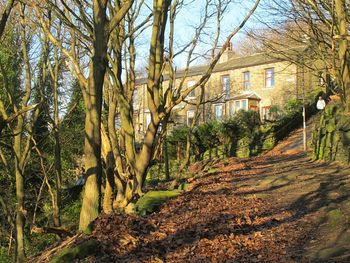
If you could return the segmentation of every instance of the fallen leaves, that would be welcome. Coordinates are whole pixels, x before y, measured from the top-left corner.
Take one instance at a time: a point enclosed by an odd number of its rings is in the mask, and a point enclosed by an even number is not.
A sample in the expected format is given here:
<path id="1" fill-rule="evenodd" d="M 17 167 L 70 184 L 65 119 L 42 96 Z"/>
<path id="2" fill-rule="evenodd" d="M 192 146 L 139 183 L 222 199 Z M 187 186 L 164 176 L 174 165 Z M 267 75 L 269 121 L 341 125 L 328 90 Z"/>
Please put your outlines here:
<path id="1" fill-rule="evenodd" d="M 103 250 L 100 257 L 95 260 L 99 262 L 105 262 L 103 255 L 108 255 L 108 261 L 112 256 L 114 262 L 132 262 L 136 257 L 138 262 L 294 262 L 288 254 L 298 242 L 298 234 L 304 230 L 298 228 L 292 220 L 294 213 L 275 207 L 275 199 L 261 199 L 254 194 L 248 195 L 240 194 L 240 190 L 233 182 L 238 180 L 243 181 L 259 176 L 261 170 L 265 169 L 272 156 L 241 160 L 234 157 L 225 163 L 216 163 L 215 167 L 220 172 L 213 176 L 203 176 L 192 181 L 193 190 L 171 200 L 161 208 L 159 212 L 144 218 L 128 217 L 119 214 L 105 215 L 96 222 L 96 228 L 93 234 L 103 245 Z M 255 186 L 248 184 L 243 190 L 249 192 L 253 191 Z M 114 226 L 111 233 L 108 225 Z M 269 169 L 276 172 L 280 169 Z M 298 254 L 293 256 L 298 259 Z"/>
<path id="2" fill-rule="evenodd" d="M 278 183 L 276 188 L 271 187 L 275 180 L 260 186 L 261 179 L 265 177 L 277 178 L 290 170 L 292 164 L 298 167 L 300 162 L 300 155 L 266 156 L 247 159 L 232 158 L 224 162 L 218 162 L 214 164 L 217 171 L 214 176 L 203 174 L 194 180 L 190 180 L 193 188 L 190 192 L 186 192 L 163 205 L 158 213 L 152 214 L 146 217 L 128 216 L 120 214 L 102 215 L 95 223 L 95 228 L 92 237 L 99 242 L 101 249 L 99 254 L 89 259 L 93 262 L 221 262 L 302 262 L 302 245 L 305 243 L 315 221 L 312 210 L 309 215 L 305 215 L 305 205 L 301 202 L 292 207 L 290 201 L 302 196 L 297 185 L 292 188 L 288 188 L 290 192 L 283 196 L 284 191 Z M 194 168 L 207 167 L 205 163 L 201 163 Z"/>

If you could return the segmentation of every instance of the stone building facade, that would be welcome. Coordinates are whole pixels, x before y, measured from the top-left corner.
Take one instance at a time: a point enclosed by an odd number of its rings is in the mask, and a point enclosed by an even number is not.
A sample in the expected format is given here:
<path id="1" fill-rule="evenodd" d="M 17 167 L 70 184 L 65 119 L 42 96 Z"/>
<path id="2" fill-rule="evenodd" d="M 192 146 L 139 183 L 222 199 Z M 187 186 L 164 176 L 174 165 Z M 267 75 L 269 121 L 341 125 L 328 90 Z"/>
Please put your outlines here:
<path id="1" fill-rule="evenodd" d="M 275 106 L 283 108 L 287 102 L 292 99 L 297 99 L 302 97 L 302 86 L 306 93 L 316 85 L 318 85 L 318 78 L 306 70 L 284 59 L 272 57 L 265 53 L 260 53 L 249 56 L 239 57 L 233 51 L 229 49 L 223 55 L 219 62 L 214 69 L 212 74 L 204 87 L 205 101 L 211 101 L 200 106 L 200 115 L 199 122 L 204 122 L 210 119 L 216 119 L 220 120 L 230 118 L 239 110 L 252 110 L 257 111 L 260 115 L 262 120 L 271 118 L 270 109 Z M 142 134 L 150 121 L 150 115 L 147 108 L 146 85 L 145 80 L 139 79 L 134 101 L 135 116 L 135 125 L 140 133 Z M 183 102 L 174 108 L 173 120 L 173 126 L 179 126 L 190 125 L 194 117 L 196 108 L 195 104 L 201 92 L 200 88 L 197 88 L 187 96 L 187 102 Z M 206 71 L 207 65 L 193 66 L 189 70 L 184 81 L 185 88 L 194 85 Z M 183 70 L 178 70 L 176 76 L 176 81 L 179 82 L 183 80 L 185 73 Z M 166 86 L 167 81 L 165 76 L 164 85 Z"/>

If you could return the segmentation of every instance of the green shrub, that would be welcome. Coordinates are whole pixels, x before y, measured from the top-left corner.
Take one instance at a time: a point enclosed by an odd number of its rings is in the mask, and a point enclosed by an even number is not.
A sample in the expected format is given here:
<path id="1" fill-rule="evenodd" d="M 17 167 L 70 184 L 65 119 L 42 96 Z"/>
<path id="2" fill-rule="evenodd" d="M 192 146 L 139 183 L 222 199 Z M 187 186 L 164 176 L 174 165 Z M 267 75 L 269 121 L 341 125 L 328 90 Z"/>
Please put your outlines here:
<path id="1" fill-rule="evenodd" d="M 66 204 L 66 205 L 62 210 L 61 221 L 62 219 L 62 225 L 68 226 L 67 227 L 67 228 L 74 231 L 77 230 L 79 223 L 80 212 L 81 206 L 81 198 L 79 198 L 79 199 L 70 203 Z"/>
<path id="2" fill-rule="evenodd" d="M 258 113 L 254 111 L 246 111 L 240 110 L 234 117 L 228 120 L 221 123 L 221 142 L 225 148 L 229 147 L 229 150 L 225 150 L 227 154 L 227 156 L 248 157 L 258 152 L 260 135 L 260 132 L 259 128 L 261 124 L 260 117 Z"/>
<path id="3" fill-rule="evenodd" d="M 183 127 L 179 127 L 173 130 L 170 136 L 167 137 L 167 140 L 171 142 L 184 141 L 186 141 L 187 135 L 190 129 L 190 128 L 186 126 L 181 126 Z"/>
<path id="4" fill-rule="evenodd" d="M 184 127 L 179 127 L 173 130 L 171 134 L 167 136 L 168 148 L 168 154 L 170 159 L 176 159 L 177 157 L 177 148 L 180 147 L 182 153 L 183 152 L 185 151 L 187 136 L 190 131 L 190 128 L 186 126 L 182 126 Z"/>
<path id="5" fill-rule="evenodd" d="M 257 130 L 261 124 L 260 117 L 258 113 L 259 112 L 253 111 L 252 110 L 246 111 L 240 110 L 233 118 L 233 120 L 239 128 L 239 137 L 241 138 L 246 136 L 247 135 L 249 136 Z"/>
<path id="6" fill-rule="evenodd" d="M 0 245 L 0 263 L 8 263 L 13 262 L 13 260 L 11 256 L 10 254 L 10 256 L 7 254 L 8 252 L 6 247 L 1 247 Z"/>
<path id="7" fill-rule="evenodd" d="M 193 149 L 197 160 L 203 159 L 203 155 L 206 151 L 210 151 L 219 145 L 219 135 L 220 125 L 216 120 L 205 123 L 204 123 L 196 127 L 193 132 Z M 211 156 L 208 157 L 211 158 Z"/>
<path id="8" fill-rule="evenodd" d="M 286 116 L 294 115 L 296 112 L 300 112 L 302 108 L 302 101 L 297 99 L 292 99 L 287 102 L 285 107 L 284 110 Z"/>

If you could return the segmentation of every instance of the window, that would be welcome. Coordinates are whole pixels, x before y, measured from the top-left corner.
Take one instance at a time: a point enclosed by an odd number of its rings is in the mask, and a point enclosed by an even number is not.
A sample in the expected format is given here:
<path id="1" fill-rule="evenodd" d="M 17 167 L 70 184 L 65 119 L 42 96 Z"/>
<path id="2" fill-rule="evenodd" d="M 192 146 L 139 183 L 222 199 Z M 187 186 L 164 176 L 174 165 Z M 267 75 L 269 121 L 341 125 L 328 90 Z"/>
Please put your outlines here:
<path id="1" fill-rule="evenodd" d="M 318 72 L 319 85 L 322 86 L 325 84 L 325 83 L 322 72 Z"/>
<path id="2" fill-rule="evenodd" d="M 242 101 L 238 100 L 236 101 L 235 102 L 235 112 L 236 112 L 241 109 L 241 102 Z"/>
<path id="3" fill-rule="evenodd" d="M 146 130 L 147 128 L 151 122 L 151 113 L 149 112 L 144 113 L 146 114 Z"/>
<path id="4" fill-rule="evenodd" d="M 215 105 L 215 116 L 217 120 L 221 120 L 223 115 L 223 106 L 221 105 Z"/>
<path id="5" fill-rule="evenodd" d="M 243 73 L 243 89 L 246 90 L 250 90 L 250 72 L 248 71 L 244 72 Z"/>
<path id="6" fill-rule="evenodd" d="M 140 108 L 139 101 L 138 89 L 135 89 L 133 95 L 133 106 L 134 110 L 138 110 Z"/>
<path id="7" fill-rule="evenodd" d="M 248 107 L 247 100 L 242 100 L 242 109 L 246 111 L 248 110 Z"/>
<path id="8" fill-rule="evenodd" d="M 232 101 L 230 104 L 230 116 L 234 116 L 235 112 L 235 102 Z"/>
<path id="9" fill-rule="evenodd" d="M 262 114 L 263 120 L 269 120 L 271 119 L 270 112 L 271 106 L 264 106 L 266 107 L 262 107 Z"/>
<path id="10" fill-rule="evenodd" d="M 191 80 L 187 82 L 187 88 L 189 88 L 193 87 L 196 83 L 196 81 Z M 194 99 L 195 97 L 195 90 L 193 90 L 189 93 L 188 98 L 190 99 Z"/>
<path id="11" fill-rule="evenodd" d="M 190 126 L 193 124 L 194 119 L 195 115 L 195 111 L 193 110 L 188 110 L 187 113 L 187 125 Z"/>
<path id="12" fill-rule="evenodd" d="M 221 78 L 222 92 L 227 95 L 225 96 L 228 97 L 230 93 L 230 76 L 228 75 L 224 75 L 226 76 L 222 76 Z"/>
<path id="13" fill-rule="evenodd" d="M 274 68 L 269 68 L 271 69 L 265 69 L 265 86 L 266 88 L 270 88 L 274 87 L 275 81 L 274 76 L 275 78 L 274 74 L 275 76 L 274 72 Z"/>
<path id="14" fill-rule="evenodd" d="M 248 101 L 247 99 L 244 99 L 240 100 L 236 100 L 232 102 L 231 101 L 230 109 L 230 113 L 232 117 L 236 112 L 237 112 L 242 109 L 246 111 L 248 110 Z"/>

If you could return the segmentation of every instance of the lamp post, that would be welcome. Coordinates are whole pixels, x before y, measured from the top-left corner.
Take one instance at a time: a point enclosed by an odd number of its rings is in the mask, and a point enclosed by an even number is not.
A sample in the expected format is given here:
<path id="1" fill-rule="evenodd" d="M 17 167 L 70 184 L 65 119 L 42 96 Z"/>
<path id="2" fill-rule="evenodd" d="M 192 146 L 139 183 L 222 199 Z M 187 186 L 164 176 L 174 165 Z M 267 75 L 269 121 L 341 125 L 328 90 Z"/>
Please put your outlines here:
<path id="1" fill-rule="evenodd" d="M 303 112 L 302 114 L 303 118 L 303 149 L 306 153 L 307 149 L 307 134 L 306 117 L 306 113 L 305 96 L 305 83 L 304 66 L 304 59 L 305 58 L 301 57 L 302 75 L 301 82 L 302 94 Z"/>

